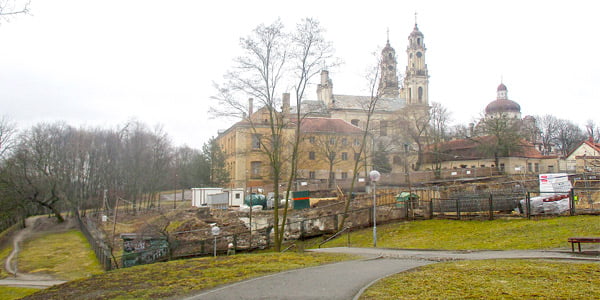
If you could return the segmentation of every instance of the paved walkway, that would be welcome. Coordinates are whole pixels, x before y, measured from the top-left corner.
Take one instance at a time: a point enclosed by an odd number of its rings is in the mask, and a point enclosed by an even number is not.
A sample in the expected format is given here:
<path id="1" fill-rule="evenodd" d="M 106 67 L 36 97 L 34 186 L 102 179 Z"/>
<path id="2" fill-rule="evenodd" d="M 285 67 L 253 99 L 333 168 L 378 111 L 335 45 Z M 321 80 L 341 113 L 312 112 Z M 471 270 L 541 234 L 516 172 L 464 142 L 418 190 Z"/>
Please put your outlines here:
<path id="1" fill-rule="evenodd" d="M 345 253 L 359 255 L 367 258 L 362 260 L 350 261 L 303 269 L 294 270 L 248 280 L 216 288 L 188 298 L 186 300 L 211 299 L 352 299 L 359 296 L 366 287 L 381 278 L 417 267 L 442 261 L 457 260 L 504 259 L 514 258 L 521 259 L 540 259 L 582 260 L 600 262 L 600 256 L 596 254 L 592 255 L 575 253 L 564 251 L 458 251 L 407 250 L 372 248 L 355 248 L 341 247 L 309 250 L 314 252 Z"/>
<path id="2" fill-rule="evenodd" d="M 240 282 L 214 289 L 189 298 L 187 300 L 210 299 L 351 299 L 365 286 L 382 277 L 432 263 L 428 261 L 404 259 L 366 259 L 362 260 L 349 261 L 302 269 L 294 270 Z"/>

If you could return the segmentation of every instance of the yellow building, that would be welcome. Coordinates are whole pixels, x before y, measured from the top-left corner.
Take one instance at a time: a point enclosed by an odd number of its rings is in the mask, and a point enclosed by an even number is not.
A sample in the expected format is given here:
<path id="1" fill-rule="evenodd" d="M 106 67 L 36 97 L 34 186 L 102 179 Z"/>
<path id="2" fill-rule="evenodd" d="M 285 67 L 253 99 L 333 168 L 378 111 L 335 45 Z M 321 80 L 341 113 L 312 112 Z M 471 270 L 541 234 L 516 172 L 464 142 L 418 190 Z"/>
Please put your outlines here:
<path id="1" fill-rule="evenodd" d="M 299 148 L 299 157 L 298 180 L 306 184 L 312 184 L 326 182 L 347 181 L 353 177 L 354 160 L 364 159 L 365 155 L 358 157 L 359 148 L 362 143 L 363 130 L 341 119 L 323 118 L 304 118 L 301 124 L 301 140 Z M 268 190 L 272 189 L 271 165 L 268 154 L 265 150 L 269 148 L 271 130 L 269 121 L 265 122 L 266 115 L 263 107 L 245 120 L 238 122 L 228 129 L 220 133 L 217 140 L 226 158 L 226 167 L 230 174 L 230 182 L 227 186 L 232 188 L 247 187 L 259 187 Z M 290 165 L 289 161 L 295 129 L 294 119 L 281 127 L 281 140 L 283 147 L 282 160 L 282 175 L 289 176 Z M 368 138 L 367 145 L 371 144 L 372 139 Z"/>

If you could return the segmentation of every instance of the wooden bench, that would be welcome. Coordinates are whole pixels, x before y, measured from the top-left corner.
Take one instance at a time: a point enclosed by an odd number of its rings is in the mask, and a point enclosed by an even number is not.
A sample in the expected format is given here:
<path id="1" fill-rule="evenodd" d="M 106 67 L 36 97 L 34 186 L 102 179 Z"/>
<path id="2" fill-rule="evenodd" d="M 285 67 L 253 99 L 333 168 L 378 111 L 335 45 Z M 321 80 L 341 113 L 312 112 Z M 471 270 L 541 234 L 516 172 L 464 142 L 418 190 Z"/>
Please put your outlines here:
<path id="1" fill-rule="evenodd" d="M 577 244 L 579 252 L 581 252 L 581 243 L 600 243 L 600 237 L 570 237 L 572 238 L 568 238 L 568 242 L 571 243 L 572 248 L 572 252 L 574 252 L 574 244 Z"/>

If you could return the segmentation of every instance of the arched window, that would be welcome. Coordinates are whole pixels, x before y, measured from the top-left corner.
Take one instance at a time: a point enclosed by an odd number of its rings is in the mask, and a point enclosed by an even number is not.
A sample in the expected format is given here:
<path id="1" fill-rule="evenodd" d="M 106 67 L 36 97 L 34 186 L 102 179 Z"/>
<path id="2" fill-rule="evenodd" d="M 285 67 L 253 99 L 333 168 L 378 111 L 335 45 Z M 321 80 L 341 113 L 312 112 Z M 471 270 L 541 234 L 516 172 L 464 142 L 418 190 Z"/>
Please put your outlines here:
<path id="1" fill-rule="evenodd" d="M 419 37 L 417 40 L 417 44 L 420 45 L 421 45 L 421 40 Z"/>
<path id="2" fill-rule="evenodd" d="M 420 87 L 418 89 L 418 102 L 421 103 L 422 103 L 423 97 L 423 89 L 424 88 Z"/>
<path id="3" fill-rule="evenodd" d="M 411 103 L 412 101 L 412 88 L 409 88 L 408 91 L 408 95 L 409 93 L 408 98 L 408 102 Z"/>
<path id="4" fill-rule="evenodd" d="M 390 59 L 393 59 L 393 54 L 391 53 L 389 53 L 388 56 Z"/>

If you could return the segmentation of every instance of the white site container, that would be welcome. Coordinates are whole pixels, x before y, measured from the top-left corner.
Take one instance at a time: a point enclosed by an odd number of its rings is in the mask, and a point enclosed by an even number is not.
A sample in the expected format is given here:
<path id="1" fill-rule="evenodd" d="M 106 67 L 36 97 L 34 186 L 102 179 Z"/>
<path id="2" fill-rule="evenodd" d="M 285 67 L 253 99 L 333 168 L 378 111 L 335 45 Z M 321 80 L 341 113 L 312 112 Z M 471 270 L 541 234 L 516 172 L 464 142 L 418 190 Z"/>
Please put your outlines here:
<path id="1" fill-rule="evenodd" d="M 229 193 L 229 206 L 239 207 L 243 204 L 244 198 L 245 197 L 244 190 L 243 188 L 232 188 L 234 189 L 229 189 L 225 191 Z"/>
<path id="2" fill-rule="evenodd" d="M 207 196 L 224 192 L 222 188 L 192 188 L 192 205 L 193 207 L 197 207 L 206 206 L 207 204 Z"/>

